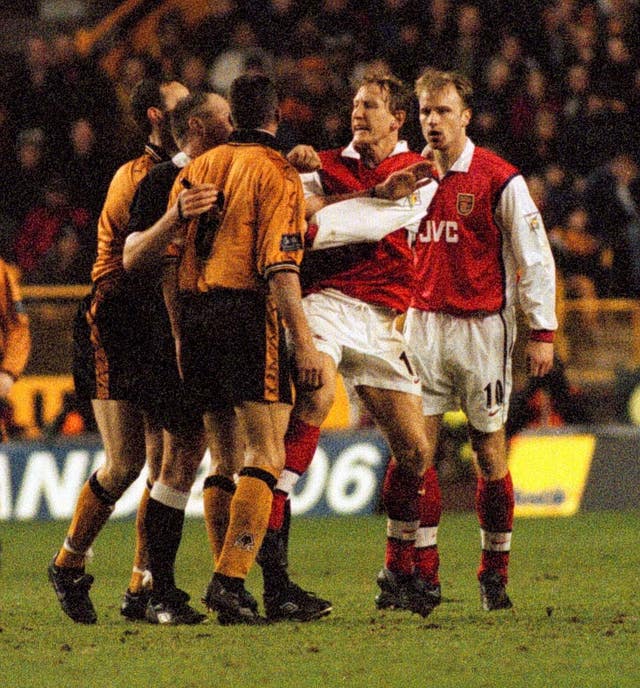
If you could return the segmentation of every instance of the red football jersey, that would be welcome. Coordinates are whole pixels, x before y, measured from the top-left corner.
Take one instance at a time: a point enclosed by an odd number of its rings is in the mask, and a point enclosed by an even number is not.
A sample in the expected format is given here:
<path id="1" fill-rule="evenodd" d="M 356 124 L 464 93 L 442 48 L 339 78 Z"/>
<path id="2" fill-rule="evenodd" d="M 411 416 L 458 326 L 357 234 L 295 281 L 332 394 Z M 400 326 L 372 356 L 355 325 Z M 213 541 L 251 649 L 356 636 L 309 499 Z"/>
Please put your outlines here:
<path id="1" fill-rule="evenodd" d="M 415 285 L 414 261 L 406 230 L 401 228 L 374 244 L 358 263 L 313 283 L 307 292 L 315 292 L 328 288 L 336 289 L 350 296 L 371 304 L 393 308 L 404 312 L 409 304 Z M 323 167 L 318 173 L 325 195 L 343 194 L 370 188 L 384 181 L 391 173 L 423 160 L 419 154 L 411 152 L 401 142 L 392 154 L 373 169 L 366 168 L 351 147 L 319 152 Z"/>
<path id="2" fill-rule="evenodd" d="M 510 251 L 510 240 L 496 222 L 495 212 L 504 188 L 519 173 L 515 167 L 488 150 L 477 147 L 471 151 L 467 148 L 457 163 L 441 179 L 416 239 L 416 263 L 418 286 L 412 305 L 421 310 L 451 313 L 455 315 L 498 312 L 506 303 L 507 285 L 515 276 L 509 274 L 512 265 L 505 263 L 504 251 Z"/>

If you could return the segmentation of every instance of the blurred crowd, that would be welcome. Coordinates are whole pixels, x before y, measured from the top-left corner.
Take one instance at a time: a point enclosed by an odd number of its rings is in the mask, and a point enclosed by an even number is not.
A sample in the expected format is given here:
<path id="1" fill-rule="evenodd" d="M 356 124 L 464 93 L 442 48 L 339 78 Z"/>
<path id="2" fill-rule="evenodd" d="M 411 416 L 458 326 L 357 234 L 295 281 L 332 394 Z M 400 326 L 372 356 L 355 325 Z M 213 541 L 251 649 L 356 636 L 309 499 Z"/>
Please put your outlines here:
<path id="1" fill-rule="evenodd" d="M 25 283 L 87 283 L 95 249 L 96 220 L 111 176 L 120 163 L 140 153 L 141 136 L 130 117 L 128 97 L 134 84 L 145 75 L 160 74 L 189 86 L 223 93 L 239 73 L 259 70 L 274 76 L 282 92 L 283 122 L 280 135 L 285 150 L 302 141 L 322 149 L 346 144 L 350 138 L 350 101 L 354 83 L 367 71 L 388 71 L 411 83 L 426 65 L 458 69 L 469 75 L 475 84 L 474 115 L 470 133 L 475 143 L 494 149 L 521 168 L 542 211 L 567 297 L 640 296 L 640 128 L 637 124 L 640 105 L 640 10 L 637 0 L 367 0 L 221 0 L 209 3 L 210 14 L 196 26 L 190 26 L 178 10 L 161 16 L 150 52 L 125 54 L 113 76 L 102 70 L 98 58 L 81 58 L 69 27 L 28 35 L 21 55 L 3 59 L 0 96 L 0 180 L 0 256 L 18 265 Z M 413 149 L 422 149 L 416 111 L 403 132 Z"/>

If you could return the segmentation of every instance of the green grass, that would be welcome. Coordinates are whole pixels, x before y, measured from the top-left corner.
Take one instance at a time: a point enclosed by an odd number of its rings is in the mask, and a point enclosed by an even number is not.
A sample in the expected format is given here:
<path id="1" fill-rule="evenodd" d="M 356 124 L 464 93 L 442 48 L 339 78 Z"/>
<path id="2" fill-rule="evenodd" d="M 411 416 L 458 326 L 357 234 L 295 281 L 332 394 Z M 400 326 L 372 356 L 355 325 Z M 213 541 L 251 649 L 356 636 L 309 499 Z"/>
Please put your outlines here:
<path id="1" fill-rule="evenodd" d="M 296 581 L 334 600 L 334 612 L 326 619 L 310 624 L 284 623 L 266 627 L 221 627 L 214 621 L 195 627 L 162 628 L 127 622 L 118 615 L 119 600 L 128 579 L 133 535 L 133 522 L 111 522 L 99 538 L 90 571 L 97 577 L 91 594 L 100 616 L 96 627 L 77 626 L 63 615 L 46 578 L 46 565 L 65 532 L 66 523 L 3 523 L 0 528 L 3 550 L 0 577 L 0 686 L 7 688 L 178 688 L 251 686 L 293 688 L 372 687 L 503 688 L 627 688 L 640 686 L 639 511 L 623 513 L 584 514 L 568 519 L 517 520 L 509 588 L 516 609 L 488 614 L 480 610 L 475 574 L 478 556 L 479 536 L 474 514 L 445 514 L 440 531 L 441 573 L 445 602 L 427 619 L 398 612 L 379 612 L 374 608 L 375 578 L 383 556 L 384 521 L 381 517 L 294 519 L 291 568 Z M 210 577 L 208 546 L 201 521 L 188 521 L 179 561 L 178 582 L 197 599 Z M 259 574 L 252 572 L 248 587 L 257 593 L 260 589 Z"/>

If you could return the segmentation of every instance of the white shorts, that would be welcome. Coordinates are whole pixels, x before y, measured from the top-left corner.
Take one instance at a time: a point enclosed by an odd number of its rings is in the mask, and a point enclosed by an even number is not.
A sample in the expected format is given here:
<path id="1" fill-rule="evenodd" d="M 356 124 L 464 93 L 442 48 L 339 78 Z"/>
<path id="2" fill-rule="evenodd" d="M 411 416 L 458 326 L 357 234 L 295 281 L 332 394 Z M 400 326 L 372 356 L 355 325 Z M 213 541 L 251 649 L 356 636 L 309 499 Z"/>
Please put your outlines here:
<path id="1" fill-rule="evenodd" d="M 314 343 L 319 351 L 331 356 L 348 387 L 367 386 L 404 392 L 419 396 L 421 392 L 419 379 L 412 366 L 404 337 L 396 325 L 397 313 L 390 309 L 371 305 L 332 289 L 327 289 L 318 293 L 310 294 L 303 299 L 303 308 L 314 336 Z"/>
<path id="2" fill-rule="evenodd" d="M 494 315 L 470 317 L 459 317 L 441 313 L 427 312 L 410 308 L 405 322 L 405 335 L 416 370 L 422 381 L 423 414 L 436 415 L 462 408 L 471 426 L 482 432 L 495 432 L 503 426 L 507 418 L 512 382 L 511 358 L 516 335 L 515 315 L 513 309 Z"/>

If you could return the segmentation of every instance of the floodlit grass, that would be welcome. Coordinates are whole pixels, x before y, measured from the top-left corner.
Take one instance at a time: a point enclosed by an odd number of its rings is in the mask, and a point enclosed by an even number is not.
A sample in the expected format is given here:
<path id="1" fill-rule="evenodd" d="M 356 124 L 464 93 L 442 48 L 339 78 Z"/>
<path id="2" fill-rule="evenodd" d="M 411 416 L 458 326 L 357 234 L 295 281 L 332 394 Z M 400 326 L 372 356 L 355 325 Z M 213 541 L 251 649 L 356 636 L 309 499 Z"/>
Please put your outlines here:
<path id="1" fill-rule="evenodd" d="M 0 533 L 3 549 L 0 577 L 0 685 L 7 688 L 169 688 L 279 686 L 285 688 L 332 687 L 543 688 L 637 688 L 640 684 L 639 511 L 627 513 L 584 514 L 568 519 L 517 520 L 509 590 L 515 605 L 514 611 L 487 613 L 480 610 L 475 574 L 478 556 L 479 536 L 474 514 L 445 514 L 440 532 L 444 603 L 427 619 L 399 612 L 379 612 L 374 608 L 375 578 L 383 557 L 384 521 L 381 517 L 295 519 L 292 540 L 292 573 L 299 583 L 333 600 L 334 612 L 324 620 L 309 624 L 284 623 L 260 628 L 219 626 L 214 620 L 196 627 L 161 628 L 123 620 L 117 608 L 128 579 L 133 537 L 133 522 L 111 522 L 99 538 L 90 571 L 97 577 L 91 594 L 100 616 L 97 626 L 77 626 L 62 614 L 46 576 L 47 563 L 64 536 L 66 523 L 1 524 Z M 179 561 L 178 583 L 198 599 L 210 576 L 208 547 L 202 522 L 188 520 Z M 260 589 L 259 573 L 252 572 L 248 587 L 257 593 Z"/>

